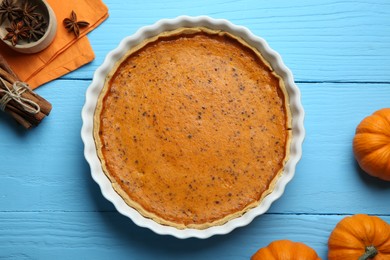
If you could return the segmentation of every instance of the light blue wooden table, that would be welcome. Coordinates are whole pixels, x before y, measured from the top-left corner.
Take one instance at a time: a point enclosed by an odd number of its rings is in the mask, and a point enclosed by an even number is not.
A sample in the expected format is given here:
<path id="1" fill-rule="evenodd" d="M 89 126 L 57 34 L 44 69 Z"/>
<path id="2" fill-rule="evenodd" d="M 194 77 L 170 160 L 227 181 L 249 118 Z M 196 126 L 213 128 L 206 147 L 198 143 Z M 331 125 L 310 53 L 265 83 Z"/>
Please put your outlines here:
<path id="1" fill-rule="evenodd" d="M 347 215 L 361 213 L 377 215 L 390 223 L 390 184 L 370 177 L 360 170 L 353 157 L 351 142 L 356 127 L 362 118 L 381 108 L 390 106 L 390 1 L 384 0 L 338 1 L 334 0 L 264 1 L 207 0 L 189 1 L 168 0 L 132 1 L 105 0 L 110 12 L 110 18 L 89 35 L 96 57 L 94 61 L 80 69 L 41 87 L 36 91 L 53 103 L 52 114 L 37 128 L 26 132 L 1 112 L 0 119 L 0 259 L 247 259 L 258 249 L 277 239 L 289 239 L 303 242 L 314 248 L 323 259 L 327 258 L 327 238 L 337 222 Z M 215 236 L 206 240 L 193 239 L 179 240 L 173 237 L 156 235 L 150 230 L 136 226 L 131 220 L 119 214 L 110 203 L 103 198 L 97 185 L 90 176 L 90 170 L 83 156 L 83 144 L 80 137 L 82 108 L 86 92 L 94 72 L 109 51 L 116 47 L 122 38 L 135 32 L 139 27 L 151 24 L 162 18 L 173 18 L 180 15 L 208 15 L 215 18 L 225 18 L 238 25 L 246 26 L 254 33 L 266 39 L 272 48 L 281 54 L 285 63 L 292 71 L 302 94 L 302 100 L 306 115 L 305 120 L 306 136 L 303 147 L 303 156 L 297 167 L 295 176 L 283 195 L 266 214 L 255 219 L 250 225 L 223 236 Z"/>

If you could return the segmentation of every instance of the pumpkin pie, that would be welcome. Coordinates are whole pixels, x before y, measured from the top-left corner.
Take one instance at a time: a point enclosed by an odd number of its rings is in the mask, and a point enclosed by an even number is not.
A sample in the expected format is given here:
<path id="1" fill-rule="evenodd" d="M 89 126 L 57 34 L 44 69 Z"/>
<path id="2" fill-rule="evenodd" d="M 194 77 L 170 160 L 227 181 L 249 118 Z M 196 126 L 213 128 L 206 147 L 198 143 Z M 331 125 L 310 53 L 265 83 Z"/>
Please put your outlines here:
<path id="1" fill-rule="evenodd" d="M 159 223 L 181 229 L 188 228 L 202 229 L 223 224 L 257 206 L 274 188 L 288 158 L 291 135 L 291 116 L 288 100 L 288 95 L 283 82 L 257 49 L 252 47 L 243 40 L 227 32 L 198 27 L 194 28 L 182 28 L 162 33 L 144 41 L 128 51 L 115 65 L 107 76 L 97 104 L 94 116 L 94 139 L 103 170 L 110 180 L 115 191 L 132 207 L 145 217 L 150 218 Z"/>

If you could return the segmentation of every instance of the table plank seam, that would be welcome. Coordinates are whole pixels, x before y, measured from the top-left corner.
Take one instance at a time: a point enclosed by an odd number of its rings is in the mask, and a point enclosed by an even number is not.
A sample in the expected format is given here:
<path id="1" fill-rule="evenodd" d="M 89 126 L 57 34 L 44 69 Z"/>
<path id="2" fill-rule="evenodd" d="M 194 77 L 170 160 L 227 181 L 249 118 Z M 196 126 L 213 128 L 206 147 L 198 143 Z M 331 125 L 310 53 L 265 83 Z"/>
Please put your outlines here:
<path id="1" fill-rule="evenodd" d="M 88 211 L 68 210 L 8 210 L 10 211 L 4 210 L 0 210 L 0 214 L 5 213 L 3 214 L 14 213 L 99 213 L 97 212 L 104 213 L 118 213 L 119 215 L 118 211 L 114 210 L 92 210 Z M 325 213 L 304 213 L 306 212 L 298 213 L 283 213 L 273 212 L 271 213 L 265 213 L 262 215 L 273 216 L 327 216 L 345 216 L 357 214 L 359 214 L 355 212 L 332 213 L 323 212 Z M 369 214 L 367 215 L 372 215 L 384 217 L 390 217 L 390 214 L 377 213 L 375 214 Z M 366 214 L 363 212 L 361 212 L 361 214 Z"/>
<path id="2" fill-rule="evenodd" d="M 320 81 L 312 80 L 296 80 L 295 83 L 298 84 L 384 84 L 382 85 L 390 84 L 390 81 L 352 81 L 332 80 L 324 80 Z M 73 78 L 68 78 L 64 77 L 66 78 L 62 78 L 55 80 L 58 81 L 92 81 L 92 78 L 85 78 L 81 77 Z"/>

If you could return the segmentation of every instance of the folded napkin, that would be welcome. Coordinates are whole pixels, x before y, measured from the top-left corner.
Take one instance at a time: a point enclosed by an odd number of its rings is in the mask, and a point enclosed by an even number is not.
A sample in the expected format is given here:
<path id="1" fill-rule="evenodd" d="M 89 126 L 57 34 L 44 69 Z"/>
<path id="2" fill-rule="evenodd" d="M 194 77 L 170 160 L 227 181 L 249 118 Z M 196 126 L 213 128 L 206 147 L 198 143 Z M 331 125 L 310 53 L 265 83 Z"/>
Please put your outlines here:
<path id="1" fill-rule="evenodd" d="M 32 89 L 72 71 L 93 60 L 94 54 L 88 39 L 85 35 L 104 21 L 108 16 L 108 9 L 101 0 L 69 0 L 65 1 L 51 0 L 47 0 L 56 15 L 57 21 L 57 33 L 51 45 L 43 51 L 33 54 L 21 54 L 11 50 L 3 45 L 0 46 L 0 53 L 6 59 L 10 66 L 22 81 L 27 82 Z M 76 38 L 74 34 L 67 31 L 63 24 L 63 20 L 71 15 L 72 10 L 76 13 L 79 21 L 83 20 L 88 22 L 89 26 L 81 29 L 79 38 Z"/>

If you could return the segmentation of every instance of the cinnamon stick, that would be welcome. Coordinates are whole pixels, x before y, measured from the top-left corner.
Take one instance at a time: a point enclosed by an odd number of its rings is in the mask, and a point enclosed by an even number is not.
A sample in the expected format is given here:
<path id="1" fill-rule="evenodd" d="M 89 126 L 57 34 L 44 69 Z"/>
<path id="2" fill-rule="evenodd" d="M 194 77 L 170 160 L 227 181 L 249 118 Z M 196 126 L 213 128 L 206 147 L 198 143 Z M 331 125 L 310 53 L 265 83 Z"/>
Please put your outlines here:
<path id="1" fill-rule="evenodd" d="M 26 91 L 23 97 L 28 99 L 40 105 L 40 109 L 44 114 L 48 115 L 50 112 L 52 108 L 51 104 L 44 99 L 40 96 L 35 93 L 36 92 L 30 91 Z M 14 78 L 11 74 L 8 73 L 4 70 L 0 68 L 0 77 L 1 77 L 7 82 L 10 84 L 13 82 L 19 81 L 18 78 Z M 0 92 L 0 98 L 2 97 Z M 10 85 L 7 84 L 8 88 Z"/>
<path id="2" fill-rule="evenodd" d="M 8 63 L 1 54 L 0 56 L 0 68 L 4 70 L 13 76 L 13 78 L 18 79 L 17 75 L 16 75 L 10 67 Z"/>
<path id="3" fill-rule="evenodd" d="M 7 108 L 7 113 L 8 113 L 21 125 L 25 128 L 28 129 L 32 127 L 33 126 L 30 122 L 26 120 L 16 112 L 15 113 L 14 109 L 9 108 L 8 110 Z"/>
<path id="4" fill-rule="evenodd" d="M 28 129 L 39 124 L 50 112 L 53 106 L 46 100 L 31 90 L 28 86 L 23 83 L 24 88 L 19 97 L 23 99 L 15 100 L 14 98 L 10 98 L 5 107 L 4 111 L 11 115 L 15 120 L 25 128 Z M 21 81 L 18 77 L 13 71 L 4 58 L 0 54 L 0 96 L 0 100 L 6 95 L 10 96 L 9 90 L 14 91 L 14 84 Z M 39 106 L 39 111 L 35 111 L 33 112 L 28 109 L 31 105 L 30 102 Z M 22 100 L 28 100 L 28 104 L 27 102 Z"/>
<path id="5" fill-rule="evenodd" d="M 18 80 L 18 77 L 17 76 L 12 74 L 6 70 L 7 69 L 1 67 L 1 61 L 0 63 L 0 77 L 1 77 L 5 80 L 9 82 L 14 82 Z"/>

